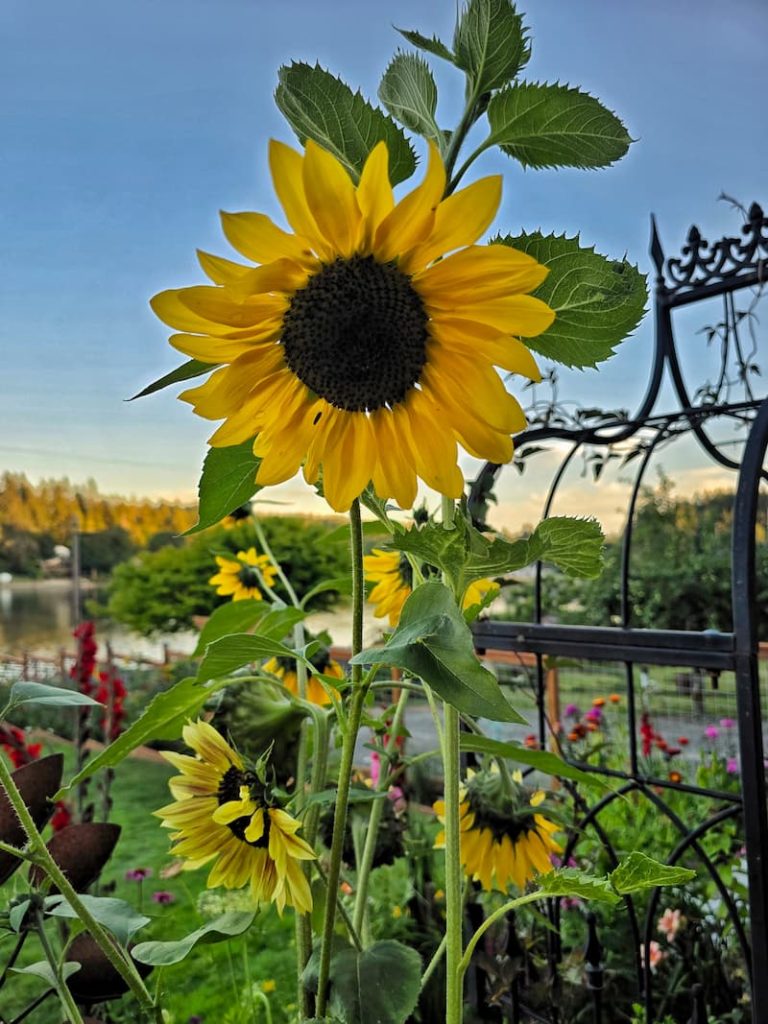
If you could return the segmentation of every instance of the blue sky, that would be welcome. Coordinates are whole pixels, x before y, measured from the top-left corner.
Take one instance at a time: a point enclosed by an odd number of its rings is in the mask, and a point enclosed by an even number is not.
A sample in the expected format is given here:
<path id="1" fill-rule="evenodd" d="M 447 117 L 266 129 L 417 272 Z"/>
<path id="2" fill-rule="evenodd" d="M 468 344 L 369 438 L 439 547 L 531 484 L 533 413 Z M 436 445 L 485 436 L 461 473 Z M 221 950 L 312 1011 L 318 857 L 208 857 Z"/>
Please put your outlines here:
<path id="1" fill-rule="evenodd" d="M 278 216 L 266 170 L 266 143 L 271 136 L 293 141 L 272 100 L 277 68 L 289 59 L 318 60 L 371 97 L 398 40 L 393 24 L 451 37 L 455 3 L 418 0 L 362 3 L 358 0 L 133 0 L 126 4 L 89 0 L 5 0 L 0 10 L 0 245 L 2 387 L 0 397 L 0 469 L 25 470 L 33 479 L 43 475 L 93 476 L 106 491 L 188 497 L 194 490 L 209 428 L 168 392 L 134 403 L 122 400 L 179 362 L 146 304 L 153 292 L 200 281 L 194 248 L 228 253 L 217 222 L 217 209 L 259 209 Z M 505 198 L 497 223 L 503 230 L 581 231 L 582 239 L 610 256 L 625 253 L 647 271 L 649 213 L 655 211 L 668 252 L 674 252 L 694 219 L 709 238 L 736 229 L 737 219 L 716 197 L 723 189 L 745 201 L 767 201 L 765 174 L 768 152 L 761 104 L 768 90 L 768 5 L 762 0 L 532 0 L 525 13 L 533 35 L 533 57 L 525 77 L 581 85 L 618 112 L 637 141 L 623 162 L 603 172 L 525 172 L 498 153 L 481 158 L 474 173 L 505 172 Z M 650 353 L 649 321 L 600 373 L 569 374 L 562 390 L 577 399 L 632 406 L 640 399 Z M 455 121 L 463 89 L 458 73 L 437 65 L 442 124 Z"/>

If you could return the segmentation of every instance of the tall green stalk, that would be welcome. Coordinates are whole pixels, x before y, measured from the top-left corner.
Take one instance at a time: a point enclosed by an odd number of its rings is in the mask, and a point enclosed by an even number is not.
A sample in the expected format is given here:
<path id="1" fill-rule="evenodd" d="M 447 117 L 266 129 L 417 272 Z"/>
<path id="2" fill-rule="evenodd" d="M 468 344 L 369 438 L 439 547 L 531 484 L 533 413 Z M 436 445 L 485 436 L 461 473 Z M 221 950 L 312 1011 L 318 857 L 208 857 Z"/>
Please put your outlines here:
<path id="1" fill-rule="evenodd" d="M 71 907 L 115 970 L 119 973 L 144 1011 L 153 1014 L 158 1024 L 162 1022 L 161 1010 L 155 1004 L 133 963 L 111 939 L 108 933 L 89 911 L 51 855 L 22 797 L 4 760 L 0 756 L 0 782 L 27 836 L 30 848 L 26 858 L 41 867 Z"/>
<path id="2" fill-rule="evenodd" d="M 318 977 L 317 1017 L 322 1018 L 326 1012 L 329 975 L 336 910 L 336 897 L 338 890 L 354 753 L 366 693 L 361 666 L 351 665 L 351 697 L 341 756 L 328 875 L 328 893 L 324 916 Z M 362 651 L 364 592 L 363 556 L 363 534 L 359 499 L 355 499 L 350 509 L 350 532 L 351 542 L 353 619 L 352 626 L 352 656 Z"/>

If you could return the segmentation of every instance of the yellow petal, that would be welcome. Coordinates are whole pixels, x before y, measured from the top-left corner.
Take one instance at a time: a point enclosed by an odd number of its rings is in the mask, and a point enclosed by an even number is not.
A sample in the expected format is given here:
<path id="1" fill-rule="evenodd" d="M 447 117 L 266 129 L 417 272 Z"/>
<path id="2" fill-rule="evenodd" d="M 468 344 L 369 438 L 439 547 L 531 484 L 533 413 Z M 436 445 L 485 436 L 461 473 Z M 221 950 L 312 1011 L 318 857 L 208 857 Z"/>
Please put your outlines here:
<path id="1" fill-rule="evenodd" d="M 526 254 L 504 245 L 469 246 L 433 265 L 413 277 L 414 285 L 430 306 L 454 308 L 463 301 L 476 302 L 488 298 L 503 297 L 512 293 L 533 291 L 548 276 L 548 269 Z"/>
<path id="2" fill-rule="evenodd" d="M 310 274 L 307 264 L 300 264 L 290 259 L 281 259 L 255 268 L 250 268 L 234 282 L 230 286 L 230 293 L 241 300 L 251 295 L 257 295 L 269 292 L 276 292 L 288 295 L 305 286 L 309 278 Z"/>
<path id="3" fill-rule="evenodd" d="M 282 316 L 263 321 L 258 330 L 252 328 L 249 333 L 254 337 L 242 338 L 225 338 L 218 336 L 204 336 L 188 334 L 176 334 L 169 337 L 170 344 L 179 351 L 200 361 L 214 364 L 233 361 L 239 356 L 266 342 L 274 340 L 280 333 L 282 322 Z"/>
<path id="4" fill-rule="evenodd" d="M 253 212 L 230 213 L 222 211 L 220 215 L 224 234 L 232 246 L 247 258 L 258 264 L 268 263 L 283 258 L 299 261 L 311 257 L 311 252 L 305 240 L 299 236 L 283 231 L 266 215 Z"/>
<path id="5" fill-rule="evenodd" d="M 240 757 L 214 728 L 201 719 L 194 722 L 190 722 L 183 727 L 182 734 L 185 743 L 194 750 L 203 759 L 216 767 L 225 771 L 232 765 L 242 769 L 243 765 Z"/>
<path id="6" fill-rule="evenodd" d="M 308 206 L 319 229 L 335 253 L 348 258 L 353 252 L 357 239 L 360 215 L 355 195 L 355 188 L 348 173 L 335 157 L 312 141 L 308 139 L 303 166 L 303 185 Z"/>
<path id="7" fill-rule="evenodd" d="M 448 497 L 457 498 L 463 493 L 464 481 L 457 464 L 456 442 L 447 424 L 440 422 L 437 411 L 425 392 L 412 389 L 404 404 L 414 441 L 414 453 L 417 473 L 431 488 Z"/>
<path id="8" fill-rule="evenodd" d="M 290 147 L 276 140 L 270 140 L 269 159 L 274 188 L 289 223 L 298 236 L 302 236 L 321 258 L 332 258 L 333 254 L 319 229 L 309 208 L 304 188 L 302 170 L 304 157 Z"/>
<path id="9" fill-rule="evenodd" d="M 428 167 L 423 181 L 399 202 L 381 223 L 375 235 L 373 253 L 380 262 L 387 262 L 405 254 L 411 249 L 425 241 L 433 229 L 436 211 L 445 191 L 446 181 L 445 169 L 436 145 L 430 141 Z"/>
<path id="10" fill-rule="evenodd" d="M 381 498 L 394 497 L 401 508 L 408 509 L 412 507 L 417 493 L 417 479 L 411 456 L 411 445 L 408 439 L 397 434 L 393 413 L 387 409 L 378 409 L 371 416 L 371 425 L 374 433 L 377 456 L 377 463 L 373 473 L 374 490 Z"/>
<path id="11" fill-rule="evenodd" d="M 362 217 L 360 227 L 359 245 L 362 252 L 369 252 L 379 225 L 394 207 L 394 198 L 388 172 L 388 151 L 386 143 L 382 139 L 370 152 L 365 162 L 357 189 L 357 202 Z"/>
<path id="12" fill-rule="evenodd" d="M 285 296 L 262 294 L 243 299 L 227 288 L 202 285 L 179 289 L 176 294 L 180 303 L 196 314 L 212 323 L 235 328 L 249 328 L 260 325 L 264 321 L 282 313 L 289 307 Z"/>
<path id="13" fill-rule="evenodd" d="M 450 390 L 454 396 L 462 396 L 470 414 L 487 423 L 496 431 L 506 434 L 517 433 L 526 427 L 526 418 L 518 402 L 506 389 L 500 377 L 493 367 L 477 359 L 473 360 L 453 354 L 448 358 L 437 352 L 433 355 L 428 376 L 432 387 L 438 389 L 438 393 L 446 393 Z M 460 430 L 460 423 L 455 423 L 456 428 Z"/>
<path id="14" fill-rule="evenodd" d="M 250 270 L 251 268 L 235 262 L 206 252 L 198 249 L 197 254 L 198 260 L 204 272 L 216 285 L 227 285 L 236 281 Z"/>
<path id="15" fill-rule="evenodd" d="M 493 221 L 501 201 L 502 179 L 501 175 L 494 175 L 479 180 L 442 201 L 436 212 L 433 231 L 425 242 L 418 246 L 409 256 L 403 269 L 412 273 L 424 267 L 438 257 L 461 247 L 471 245 L 481 237 Z"/>
<path id="16" fill-rule="evenodd" d="M 497 366 L 526 377 L 537 382 L 541 380 L 541 375 L 533 355 L 524 343 L 487 325 L 459 319 L 436 317 L 430 322 L 430 332 L 433 338 L 444 346 L 461 351 L 473 358 L 480 356 Z"/>
<path id="17" fill-rule="evenodd" d="M 257 483 L 263 486 L 274 485 L 290 479 L 297 473 L 308 450 L 312 437 L 312 421 L 318 409 L 318 403 L 311 402 L 302 396 L 302 404 L 290 418 L 286 415 L 284 423 L 276 425 L 273 431 L 263 431 L 257 439 L 254 452 L 262 457 L 256 478 Z"/>
<path id="18" fill-rule="evenodd" d="M 324 496 L 335 511 L 347 511 L 353 500 L 357 498 L 370 481 L 375 465 L 376 455 L 371 427 L 366 413 L 343 413 L 337 420 L 334 430 L 327 436 L 322 456 Z"/>
<path id="19" fill-rule="evenodd" d="M 516 294 L 475 304 L 457 304 L 456 309 L 445 311 L 452 312 L 458 318 L 477 321 L 496 328 L 502 332 L 525 337 L 534 337 L 542 333 L 554 322 L 555 314 L 545 303 L 533 296 Z"/>
<path id="20" fill-rule="evenodd" d="M 193 405 L 197 414 L 209 419 L 219 419 L 241 408 L 247 397 L 262 380 L 284 365 L 282 346 L 268 343 L 253 348 L 237 358 L 228 366 L 215 371 L 204 384 L 180 393 L 179 399 Z"/>

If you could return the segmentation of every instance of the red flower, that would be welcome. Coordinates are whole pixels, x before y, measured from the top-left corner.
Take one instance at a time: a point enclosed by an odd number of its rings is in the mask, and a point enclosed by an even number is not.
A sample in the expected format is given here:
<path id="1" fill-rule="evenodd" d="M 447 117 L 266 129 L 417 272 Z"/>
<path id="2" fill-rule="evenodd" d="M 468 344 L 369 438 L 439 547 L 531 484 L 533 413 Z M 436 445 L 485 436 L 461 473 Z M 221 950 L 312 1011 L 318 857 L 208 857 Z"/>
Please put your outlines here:
<path id="1" fill-rule="evenodd" d="M 50 823 L 55 833 L 60 830 L 69 825 L 72 819 L 72 814 L 69 805 L 61 800 L 56 805 L 56 809 L 51 818 Z"/>
<path id="2" fill-rule="evenodd" d="M 644 712 L 641 719 L 640 733 L 642 738 L 642 752 L 643 756 L 647 757 L 651 754 L 652 745 L 655 735 L 648 713 Z"/>
<path id="3" fill-rule="evenodd" d="M 681 746 L 685 746 L 689 744 L 690 741 L 688 737 L 683 736 L 679 736 L 678 738 L 678 742 Z"/>
<path id="4" fill-rule="evenodd" d="M 529 749 L 538 749 L 538 740 L 535 734 L 528 734 L 524 740 L 524 746 Z"/>

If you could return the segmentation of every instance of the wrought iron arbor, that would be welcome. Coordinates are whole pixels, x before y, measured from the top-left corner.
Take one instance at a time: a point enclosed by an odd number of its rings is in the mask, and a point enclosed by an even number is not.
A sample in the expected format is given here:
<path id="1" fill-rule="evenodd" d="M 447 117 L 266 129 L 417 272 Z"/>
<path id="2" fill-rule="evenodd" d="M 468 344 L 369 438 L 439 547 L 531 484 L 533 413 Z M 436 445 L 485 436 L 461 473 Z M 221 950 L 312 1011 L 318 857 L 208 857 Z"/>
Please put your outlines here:
<path id="1" fill-rule="evenodd" d="M 693 226 L 679 258 L 665 258 L 654 220 L 650 249 L 655 267 L 655 351 L 645 396 L 635 414 L 604 417 L 595 422 L 545 415 L 518 439 L 518 450 L 555 438 L 569 446 L 552 480 L 543 514 L 549 515 L 569 464 L 583 450 L 605 451 L 631 439 L 639 446 L 622 543 L 620 625 L 592 627 L 555 625 L 544 622 L 541 565 L 536 570 L 533 622 L 482 622 L 475 627 L 476 647 L 535 654 L 539 741 L 550 742 L 545 703 L 545 658 L 552 656 L 623 663 L 626 681 L 629 754 L 626 770 L 578 766 L 617 777 L 618 789 L 591 805 L 576 793 L 581 820 L 569 840 L 566 857 L 576 848 L 585 828 L 594 829 L 611 861 L 616 861 L 613 839 L 601 825 L 601 817 L 610 803 L 629 793 L 646 799 L 673 825 L 680 837 L 668 861 L 696 855 L 702 871 L 708 874 L 733 925 L 751 990 L 752 1024 L 764 1024 L 768 1010 L 768 822 L 755 607 L 756 516 L 768 442 L 768 400 L 753 393 L 751 359 L 743 317 L 737 310 L 735 296 L 747 288 L 757 295 L 768 276 L 768 220 L 756 203 L 746 213 L 741 237 L 725 237 L 711 246 Z M 732 630 L 718 633 L 634 628 L 630 587 L 634 522 L 641 489 L 652 457 L 667 441 L 682 435 L 692 436 L 711 461 L 738 474 L 731 541 L 732 573 Z M 649 776 L 638 751 L 638 669 L 638 665 L 677 666 L 713 673 L 734 672 L 741 757 L 741 793 L 724 792 Z M 677 309 L 715 297 L 722 297 L 721 365 L 716 380 L 692 393 L 684 376 L 674 323 Z M 729 887 L 701 842 L 710 831 L 733 818 L 741 820 L 746 849 L 749 919 L 746 929 Z M 655 889 L 643 918 L 631 899 L 626 904 L 634 948 L 636 987 L 648 1024 L 655 1020 L 654 977 L 640 950 L 649 948 L 661 892 Z M 599 1023 L 614 1019 L 603 1006 L 601 949 L 593 918 L 588 923 L 585 983 L 590 992 L 591 1019 Z M 547 1017 L 528 1003 L 524 984 L 519 984 L 505 1000 L 510 1020 L 563 1021 L 556 1008 L 549 1008 Z M 478 522 L 484 520 L 487 498 L 501 467 L 487 463 L 473 484 L 469 503 Z M 670 806 L 666 795 L 677 787 L 702 798 L 700 819 L 683 822 Z M 712 431 L 717 420 L 749 429 L 739 459 L 725 449 Z M 559 905 L 552 904 L 548 913 L 557 932 L 548 944 L 548 959 L 554 987 L 563 948 L 557 934 L 561 918 Z M 692 986 L 690 1021 L 705 1021 L 701 986 Z M 671 384 L 678 408 L 658 411 L 663 383 Z"/>

